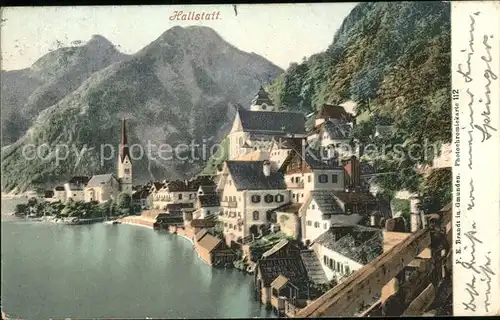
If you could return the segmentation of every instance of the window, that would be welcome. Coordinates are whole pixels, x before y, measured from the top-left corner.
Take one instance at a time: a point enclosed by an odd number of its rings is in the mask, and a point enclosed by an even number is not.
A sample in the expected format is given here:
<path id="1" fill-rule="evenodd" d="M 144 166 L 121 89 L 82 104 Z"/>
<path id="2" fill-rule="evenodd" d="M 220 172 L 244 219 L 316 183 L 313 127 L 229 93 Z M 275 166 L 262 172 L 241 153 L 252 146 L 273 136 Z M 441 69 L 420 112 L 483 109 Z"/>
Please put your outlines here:
<path id="1" fill-rule="evenodd" d="M 332 183 L 338 183 L 338 175 L 334 174 L 332 174 Z"/>
<path id="2" fill-rule="evenodd" d="M 179 200 L 182 200 L 182 194 L 179 194 L 178 197 Z"/>
<path id="3" fill-rule="evenodd" d="M 336 269 L 338 271 L 340 271 L 341 267 L 341 266 L 340 262 L 337 262 Z"/>
<path id="4" fill-rule="evenodd" d="M 261 199 L 260 195 L 252 195 L 251 199 L 253 203 L 260 203 Z"/>
<path id="5" fill-rule="evenodd" d="M 315 209 L 315 205 L 313 203 L 311 206 L 312 211 L 313 210 Z"/>
<path id="6" fill-rule="evenodd" d="M 130 169 L 129 168 L 125 168 L 124 171 L 125 174 L 130 174 Z"/>
<path id="7" fill-rule="evenodd" d="M 238 231 L 242 231 L 242 226 L 240 225 L 238 225 Z"/>
<path id="8" fill-rule="evenodd" d="M 231 222 L 229 225 L 229 228 L 233 228 L 233 224 Z"/>
<path id="9" fill-rule="evenodd" d="M 309 175 L 308 178 L 308 182 L 311 182 L 311 175 Z"/>
<path id="10" fill-rule="evenodd" d="M 305 197 L 304 196 L 304 194 L 301 194 L 301 198 Z"/>
<path id="11" fill-rule="evenodd" d="M 278 203 L 280 203 L 284 201 L 284 196 L 280 194 L 279 194 L 275 196 L 275 201 Z"/>
<path id="12" fill-rule="evenodd" d="M 333 270 L 335 265 L 335 261 L 334 260 L 330 258 L 329 261 L 329 265 L 328 263 L 329 268 Z"/>
<path id="13" fill-rule="evenodd" d="M 344 273 L 344 265 L 342 265 L 344 264 L 340 265 L 340 272 L 343 273 Z"/>
<path id="14" fill-rule="evenodd" d="M 189 199 L 192 199 L 192 194 L 189 194 Z"/>
<path id="15" fill-rule="evenodd" d="M 253 214 L 253 218 L 254 222 L 255 220 L 259 220 L 259 213 L 258 211 L 254 211 Z"/>
<path id="16" fill-rule="evenodd" d="M 224 227 L 227 227 L 228 225 L 228 223 L 226 222 L 224 222 Z"/>
<path id="17" fill-rule="evenodd" d="M 346 274 L 350 274 L 351 272 L 350 267 L 346 265 L 345 268 L 345 272 Z"/>
<path id="18" fill-rule="evenodd" d="M 324 229 L 327 229 L 327 223 L 324 223 Z"/>
<path id="19" fill-rule="evenodd" d="M 318 177 L 318 181 L 321 183 L 327 183 L 328 181 L 328 176 L 325 174 L 320 174 Z"/>
<path id="20" fill-rule="evenodd" d="M 319 222 L 315 222 L 314 225 L 315 228 L 319 228 L 320 224 Z"/>
<path id="21" fill-rule="evenodd" d="M 76 194 L 73 194 L 74 197 L 76 197 Z"/>
<path id="22" fill-rule="evenodd" d="M 326 266 L 328 263 L 329 259 L 325 254 L 323 258 L 323 262 Z"/>
<path id="23" fill-rule="evenodd" d="M 210 215 L 211 211 L 210 213 L 210 210 L 207 210 L 207 215 Z"/>
<path id="24" fill-rule="evenodd" d="M 265 202 L 268 203 L 272 203 L 274 199 L 274 197 L 272 195 L 268 194 L 264 197 Z"/>
<path id="25" fill-rule="evenodd" d="M 308 226 L 311 226 L 312 225 L 312 221 L 308 220 L 307 223 Z"/>

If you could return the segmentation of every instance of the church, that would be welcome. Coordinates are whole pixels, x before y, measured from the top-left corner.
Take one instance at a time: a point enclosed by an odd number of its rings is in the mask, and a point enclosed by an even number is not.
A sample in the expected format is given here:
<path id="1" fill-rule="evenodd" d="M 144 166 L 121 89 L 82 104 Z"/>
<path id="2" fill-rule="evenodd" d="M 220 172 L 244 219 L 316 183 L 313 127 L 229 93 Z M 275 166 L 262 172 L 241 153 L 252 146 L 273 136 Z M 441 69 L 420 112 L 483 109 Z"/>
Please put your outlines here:
<path id="1" fill-rule="evenodd" d="M 96 201 L 100 203 L 110 200 L 116 199 L 121 192 L 132 195 L 133 189 L 132 161 L 131 160 L 130 149 L 128 143 L 126 120 L 122 120 L 121 140 L 117 162 L 117 173 L 116 177 L 112 174 L 106 174 L 94 175 L 88 182 L 85 187 L 85 201 Z"/>

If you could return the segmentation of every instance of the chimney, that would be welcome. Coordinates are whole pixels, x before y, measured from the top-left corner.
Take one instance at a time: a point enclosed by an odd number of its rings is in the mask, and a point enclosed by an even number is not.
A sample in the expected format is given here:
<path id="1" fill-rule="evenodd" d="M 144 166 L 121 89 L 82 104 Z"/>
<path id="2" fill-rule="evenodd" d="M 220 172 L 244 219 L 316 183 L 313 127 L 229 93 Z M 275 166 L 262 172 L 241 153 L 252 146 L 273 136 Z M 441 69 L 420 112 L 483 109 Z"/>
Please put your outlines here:
<path id="1" fill-rule="evenodd" d="M 360 184 L 359 162 L 355 156 L 351 156 L 350 163 L 351 170 L 350 175 L 350 185 L 353 191 L 354 190 L 358 188 L 359 188 Z"/>
<path id="2" fill-rule="evenodd" d="M 415 196 L 414 196 L 410 198 L 410 210 L 411 226 L 411 230 L 410 230 L 412 233 L 417 231 L 421 226 L 421 218 L 419 206 L 420 206 L 420 198 Z"/>
<path id="3" fill-rule="evenodd" d="M 271 164 L 269 160 L 265 160 L 264 162 L 263 160 L 263 172 L 266 177 L 269 177 L 271 172 Z"/>

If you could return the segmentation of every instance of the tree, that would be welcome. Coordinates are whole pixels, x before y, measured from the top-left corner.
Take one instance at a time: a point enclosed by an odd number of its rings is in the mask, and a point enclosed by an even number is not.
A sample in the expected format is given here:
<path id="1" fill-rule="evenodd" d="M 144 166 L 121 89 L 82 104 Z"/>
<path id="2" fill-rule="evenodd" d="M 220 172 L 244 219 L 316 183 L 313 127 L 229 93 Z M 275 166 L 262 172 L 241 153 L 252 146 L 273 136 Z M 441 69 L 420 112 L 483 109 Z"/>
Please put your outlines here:
<path id="1" fill-rule="evenodd" d="M 19 204 L 17 205 L 16 205 L 14 213 L 16 215 L 21 215 L 26 214 L 26 213 L 28 206 L 27 204 Z"/>
<path id="2" fill-rule="evenodd" d="M 120 193 L 118 196 L 116 203 L 116 207 L 118 211 L 122 214 L 133 214 L 133 209 L 132 200 L 131 196 L 127 193 Z"/>

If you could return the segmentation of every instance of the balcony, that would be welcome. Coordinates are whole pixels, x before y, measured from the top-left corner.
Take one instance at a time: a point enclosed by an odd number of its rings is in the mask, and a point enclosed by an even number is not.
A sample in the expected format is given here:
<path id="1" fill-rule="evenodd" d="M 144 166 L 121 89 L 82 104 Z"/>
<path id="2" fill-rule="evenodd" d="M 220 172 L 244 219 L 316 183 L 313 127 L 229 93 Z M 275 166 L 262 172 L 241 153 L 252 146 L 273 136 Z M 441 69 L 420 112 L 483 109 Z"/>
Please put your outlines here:
<path id="1" fill-rule="evenodd" d="M 237 208 L 237 202 L 235 201 L 221 201 L 221 207 L 230 208 Z"/>

